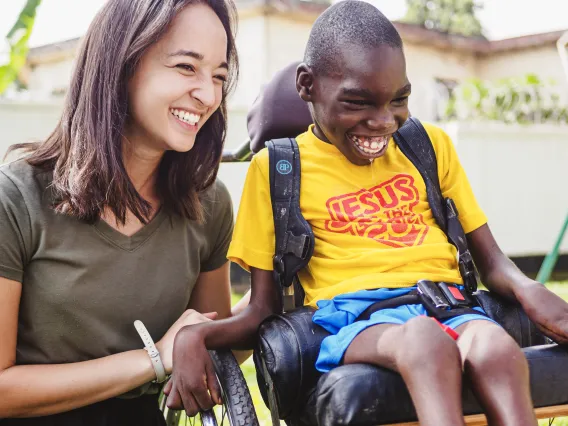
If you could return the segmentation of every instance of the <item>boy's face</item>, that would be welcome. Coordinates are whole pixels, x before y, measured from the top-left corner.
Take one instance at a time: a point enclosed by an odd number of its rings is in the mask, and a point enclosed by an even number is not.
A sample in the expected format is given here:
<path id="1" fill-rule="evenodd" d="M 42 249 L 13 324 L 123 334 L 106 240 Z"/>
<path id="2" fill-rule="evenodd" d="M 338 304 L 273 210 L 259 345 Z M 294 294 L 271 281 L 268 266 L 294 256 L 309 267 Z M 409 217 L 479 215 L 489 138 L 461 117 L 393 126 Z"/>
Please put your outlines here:
<path id="1" fill-rule="evenodd" d="M 366 165 L 386 153 L 391 136 L 409 117 L 408 100 L 410 93 L 410 85 L 406 75 L 405 59 L 402 50 L 385 45 L 377 48 L 364 48 L 350 45 L 342 47 L 338 59 L 338 71 L 324 75 L 315 75 L 303 64 L 298 68 L 297 85 L 301 97 L 311 104 L 315 125 L 314 132 L 319 138 L 336 146 L 349 161 L 357 165 Z"/>

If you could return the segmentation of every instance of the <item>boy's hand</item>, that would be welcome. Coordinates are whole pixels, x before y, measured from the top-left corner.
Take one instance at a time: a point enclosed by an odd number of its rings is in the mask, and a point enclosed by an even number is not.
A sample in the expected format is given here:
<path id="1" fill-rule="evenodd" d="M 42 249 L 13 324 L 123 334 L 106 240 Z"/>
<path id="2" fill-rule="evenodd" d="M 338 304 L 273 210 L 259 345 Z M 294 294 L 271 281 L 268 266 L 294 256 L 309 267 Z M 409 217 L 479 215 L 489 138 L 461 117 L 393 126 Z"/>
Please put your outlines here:
<path id="1" fill-rule="evenodd" d="M 564 300 L 541 284 L 535 281 L 519 289 L 516 293 L 517 299 L 521 304 L 528 316 L 543 333 L 554 341 L 559 344 L 568 344 L 568 304 Z"/>
<path id="2" fill-rule="evenodd" d="M 199 412 L 211 409 L 215 404 L 221 404 L 221 391 L 218 383 L 213 364 L 198 327 L 189 326 L 184 328 L 177 334 L 174 345 L 172 378 L 163 391 L 168 395 L 167 406 L 172 409 L 185 409 L 188 416 L 193 417 Z M 183 368 L 176 368 L 176 366 L 183 366 Z"/>

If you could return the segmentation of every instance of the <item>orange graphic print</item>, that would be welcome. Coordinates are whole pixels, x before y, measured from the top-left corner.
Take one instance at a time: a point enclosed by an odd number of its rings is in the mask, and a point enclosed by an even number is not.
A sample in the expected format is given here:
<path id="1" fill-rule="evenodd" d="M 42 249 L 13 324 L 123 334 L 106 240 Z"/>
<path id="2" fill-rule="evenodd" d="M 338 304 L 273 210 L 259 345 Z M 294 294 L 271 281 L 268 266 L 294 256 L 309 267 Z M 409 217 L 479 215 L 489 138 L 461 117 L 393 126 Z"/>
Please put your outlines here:
<path id="1" fill-rule="evenodd" d="M 387 181 L 370 189 L 363 189 L 355 193 L 350 193 L 329 199 L 326 204 L 331 219 L 326 221 L 326 229 L 331 232 L 344 233 L 370 238 L 380 243 L 396 248 L 416 246 L 422 244 L 429 228 L 424 222 L 422 214 L 418 214 L 413 211 L 419 200 L 418 191 L 412 176 L 405 174 L 400 174 Z"/>

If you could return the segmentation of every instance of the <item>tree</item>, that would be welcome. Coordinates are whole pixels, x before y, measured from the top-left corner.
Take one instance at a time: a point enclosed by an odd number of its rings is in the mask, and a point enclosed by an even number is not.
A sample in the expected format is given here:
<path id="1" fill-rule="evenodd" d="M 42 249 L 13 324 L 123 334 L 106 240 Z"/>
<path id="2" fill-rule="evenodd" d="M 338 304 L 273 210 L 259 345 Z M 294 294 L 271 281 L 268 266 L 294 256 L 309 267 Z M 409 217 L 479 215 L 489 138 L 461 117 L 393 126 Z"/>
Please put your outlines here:
<path id="1" fill-rule="evenodd" d="M 426 28 L 431 29 L 450 34 L 456 34 L 466 36 L 483 36 L 483 29 L 476 15 L 476 11 L 482 8 L 481 2 L 477 0 L 407 0 L 408 11 L 403 21 L 406 22 L 420 25 Z"/>
<path id="2" fill-rule="evenodd" d="M 34 24 L 37 8 L 40 4 L 42 0 L 27 0 L 27 1 L 16 22 L 6 37 L 10 48 L 9 62 L 7 64 L 0 66 L 0 95 L 17 79 L 20 71 L 25 64 L 29 48 L 28 43 Z"/>

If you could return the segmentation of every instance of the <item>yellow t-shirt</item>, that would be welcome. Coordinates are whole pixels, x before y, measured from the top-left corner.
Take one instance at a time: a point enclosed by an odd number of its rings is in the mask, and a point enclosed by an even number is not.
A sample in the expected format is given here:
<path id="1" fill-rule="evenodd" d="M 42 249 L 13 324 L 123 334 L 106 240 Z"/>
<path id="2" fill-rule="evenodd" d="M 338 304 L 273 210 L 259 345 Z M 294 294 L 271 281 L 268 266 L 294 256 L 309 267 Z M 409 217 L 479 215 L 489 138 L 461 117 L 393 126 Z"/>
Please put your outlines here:
<path id="1" fill-rule="evenodd" d="M 314 231 L 315 249 L 308 266 L 298 274 L 306 295 L 305 303 L 315 307 L 318 300 L 332 298 L 337 295 L 365 289 L 406 287 L 414 285 L 420 279 L 462 283 L 457 266 L 456 251 L 436 223 L 428 203 L 425 184 L 419 172 L 400 150 L 392 139 L 385 155 L 366 166 L 354 166 L 332 145 L 319 140 L 311 129 L 297 138 L 301 161 L 300 209 Z M 248 171 L 232 241 L 228 254 L 228 258 L 248 270 L 252 267 L 272 271 L 275 243 L 274 226 L 270 196 L 268 151 L 264 149 L 253 158 Z M 474 196 L 451 140 L 440 128 L 424 123 L 437 155 L 439 178 L 443 195 L 454 200 L 460 213 L 459 218 L 466 233 L 472 232 L 487 221 Z"/>

